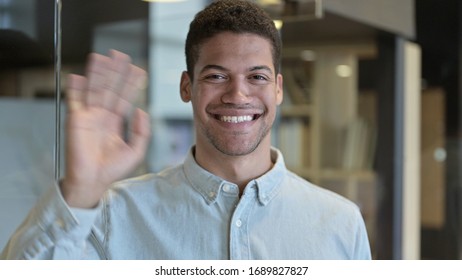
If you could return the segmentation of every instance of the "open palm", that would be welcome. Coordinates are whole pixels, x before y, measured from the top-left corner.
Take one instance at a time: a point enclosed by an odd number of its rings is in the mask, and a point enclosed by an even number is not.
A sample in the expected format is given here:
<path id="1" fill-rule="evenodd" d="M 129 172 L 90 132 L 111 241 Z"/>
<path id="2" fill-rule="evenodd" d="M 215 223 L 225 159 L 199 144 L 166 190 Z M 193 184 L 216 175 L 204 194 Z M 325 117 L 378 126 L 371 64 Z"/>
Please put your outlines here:
<path id="1" fill-rule="evenodd" d="M 68 112 L 66 128 L 66 171 L 61 187 L 64 198 L 70 206 L 85 208 L 94 207 L 98 202 L 110 184 L 126 175 L 135 168 L 143 158 L 147 147 L 150 132 L 149 118 L 147 114 L 138 108 L 134 110 L 132 123 L 130 131 L 126 133 L 124 126 L 133 108 L 132 103 L 136 96 L 145 85 L 147 72 L 131 64 L 129 56 L 112 50 L 109 57 L 96 54 L 90 54 L 86 76 L 70 75 L 67 84 L 67 98 Z"/>

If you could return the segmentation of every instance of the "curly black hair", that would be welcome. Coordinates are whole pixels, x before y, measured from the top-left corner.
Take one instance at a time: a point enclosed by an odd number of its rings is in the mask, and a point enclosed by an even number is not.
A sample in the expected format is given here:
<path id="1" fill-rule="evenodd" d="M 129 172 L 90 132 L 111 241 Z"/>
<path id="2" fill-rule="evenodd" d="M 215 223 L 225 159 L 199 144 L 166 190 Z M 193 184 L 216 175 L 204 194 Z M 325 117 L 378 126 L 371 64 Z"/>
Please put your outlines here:
<path id="1" fill-rule="evenodd" d="M 278 31 L 275 26 L 273 21 L 265 11 L 255 4 L 251 2 L 243 0 L 219 0 L 212 3 L 196 15 L 190 26 L 186 41 L 185 49 L 187 69 L 189 75 L 192 79 L 194 74 L 193 72 L 194 66 L 198 59 L 200 46 L 206 41 L 221 32 L 249 33 L 258 35 L 266 39 L 271 43 L 272 47 L 273 62 L 276 73 L 279 73 L 282 42 Z"/>

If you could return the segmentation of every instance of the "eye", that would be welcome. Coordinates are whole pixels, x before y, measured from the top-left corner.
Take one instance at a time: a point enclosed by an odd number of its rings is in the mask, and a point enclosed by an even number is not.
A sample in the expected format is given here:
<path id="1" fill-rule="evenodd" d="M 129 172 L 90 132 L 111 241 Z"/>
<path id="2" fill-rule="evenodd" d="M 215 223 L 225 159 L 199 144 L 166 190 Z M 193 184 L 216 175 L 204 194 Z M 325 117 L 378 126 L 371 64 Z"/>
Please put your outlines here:
<path id="1" fill-rule="evenodd" d="M 212 74 L 205 76 L 205 78 L 203 79 L 210 81 L 218 81 L 225 80 L 226 78 L 226 76 L 221 74 Z"/>
<path id="2" fill-rule="evenodd" d="M 254 75 L 254 77 L 253 75 L 254 79 L 261 80 L 267 80 L 265 76 L 261 75 Z"/>
<path id="3" fill-rule="evenodd" d="M 269 81 L 268 77 L 266 75 L 258 74 L 254 74 L 250 76 L 249 79 L 250 80 L 256 83 L 264 83 Z"/>

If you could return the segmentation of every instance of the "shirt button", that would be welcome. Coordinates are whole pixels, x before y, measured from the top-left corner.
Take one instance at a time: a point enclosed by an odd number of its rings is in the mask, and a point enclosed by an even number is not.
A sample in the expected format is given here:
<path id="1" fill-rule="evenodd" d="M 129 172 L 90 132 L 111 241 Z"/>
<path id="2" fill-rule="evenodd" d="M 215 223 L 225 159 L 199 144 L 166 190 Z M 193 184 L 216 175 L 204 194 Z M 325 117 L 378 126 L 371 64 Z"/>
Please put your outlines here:
<path id="1" fill-rule="evenodd" d="M 224 191 L 228 193 L 231 191 L 231 186 L 229 184 L 225 184 L 223 187 L 223 191 Z"/>
<path id="2" fill-rule="evenodd" d="M 55 221 L 55 223 L 60 229 L 64 229 L 65 225 L 64 221 L 61 219 L 59 219 Z"/>
<path id="3" fill-rule="evenodd" d="M 241 227 L 242 225 L 242 221 L 239 219 L 238 219 L 235 224 L 237 227 Z"/>

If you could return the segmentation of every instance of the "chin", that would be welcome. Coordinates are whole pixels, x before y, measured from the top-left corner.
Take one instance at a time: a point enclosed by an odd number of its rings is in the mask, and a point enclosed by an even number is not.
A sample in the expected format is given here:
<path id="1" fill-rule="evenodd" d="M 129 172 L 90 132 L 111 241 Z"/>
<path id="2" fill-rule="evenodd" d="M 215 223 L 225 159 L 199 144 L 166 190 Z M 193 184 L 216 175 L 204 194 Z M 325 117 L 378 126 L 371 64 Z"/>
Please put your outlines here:
<path id="1" fill-rule="evenodd" d="M 249 145 L 239 145 L 238 147 L 234 146 L 232 147 L 228 147 L 214 143 L 213 144 L 218 151 L 228 156 L 244 156 L 248 155 L 252 153 L 256 150 L 260 143 L 259 141 L 258 143 Z"/>

